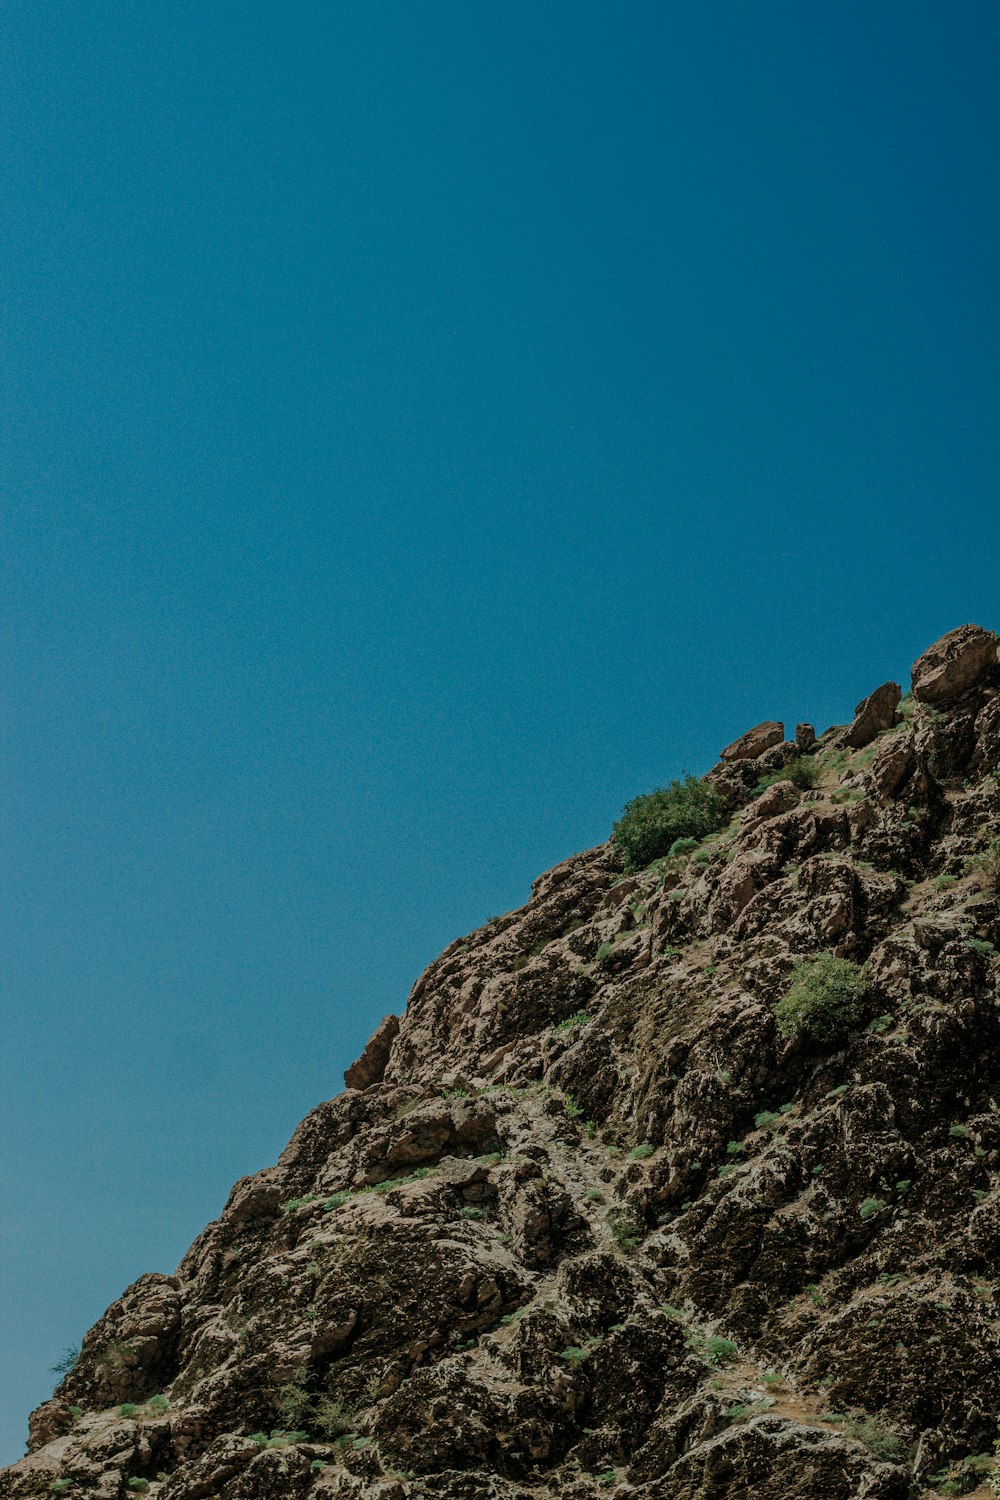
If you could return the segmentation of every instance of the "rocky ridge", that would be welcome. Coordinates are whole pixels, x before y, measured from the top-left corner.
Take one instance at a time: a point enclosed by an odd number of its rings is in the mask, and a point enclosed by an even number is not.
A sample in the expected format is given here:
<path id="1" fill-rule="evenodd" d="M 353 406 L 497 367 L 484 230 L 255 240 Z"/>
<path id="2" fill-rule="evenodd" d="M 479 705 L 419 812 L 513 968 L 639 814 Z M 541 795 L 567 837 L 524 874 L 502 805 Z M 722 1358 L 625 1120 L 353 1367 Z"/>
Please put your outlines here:
<path id="1" fill-rule="evenodd" d="M 852 722 L 821 734 L 765 722 L 732 744 L 706 778 L 723 798 L 731 821 L 695 846 L 626 873 L 613 841 L 569 859 L 535 881 L 528 905 L 451 944 L 416 983 L 402 1019 L 387 1018 L 347 1076 L 348 1088 L 304 1119 L 277 1164 L 241 1181 L 174 1274 L 141 1276 L 87 1333 L 77 1362 L 31 1421 L 29 1455 L 0 1475 L 0 1496 L 250 1500 L 267 1497 L 487 1500 L 710 1500 L 909 1500 L 918 1496 L 985 1493 L 1000 1400 L 1000 859 L 1000 667 L 993 633 L 965 625 L 933 646 L 915 663 L 910 695 L 887 683 L 859 703 Z M 865 965 L 866 1012 L 834 1045 L 781 1034 L 773 1011 L 798 964 L 822 953 Z"/>

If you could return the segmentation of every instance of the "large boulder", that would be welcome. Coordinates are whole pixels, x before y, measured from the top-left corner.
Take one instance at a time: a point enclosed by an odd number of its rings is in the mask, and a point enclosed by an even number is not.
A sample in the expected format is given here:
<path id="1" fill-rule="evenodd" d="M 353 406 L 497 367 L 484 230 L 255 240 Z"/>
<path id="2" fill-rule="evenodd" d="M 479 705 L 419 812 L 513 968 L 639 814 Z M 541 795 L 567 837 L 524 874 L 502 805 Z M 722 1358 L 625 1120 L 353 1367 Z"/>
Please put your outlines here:
<path id="1" fill-rule="evenodd" d="M 868 745 L 882 732 L 893 727 L 896 720 L 896 710 L 901 698 L 901 688 L 897 683 L 890 681 L 882 685 L 857 704 L 853 721 L 837 737 L 838 744 L 851 749 L 861 749 Z"/>
<path id="2" fill-rule="evenodd" d="M 921 702 L 935 704 L 953 699 L 985 681 L 996 670 L 998 662 L 997 641 L 993 633 L 973 624 L 967 624 L 945 634 L 922 654 L 911 669 L 912 693 Z"/>
<path id="3" fill-rule="evenodd" d="M 721 751 L 721 759 L 726 763 L 744 760 L 755 759 L 768 749 L 782 742 L 784 738 L 784 727 L 782 723 L 774 721 L 765 721 L 753 727 Z"/>

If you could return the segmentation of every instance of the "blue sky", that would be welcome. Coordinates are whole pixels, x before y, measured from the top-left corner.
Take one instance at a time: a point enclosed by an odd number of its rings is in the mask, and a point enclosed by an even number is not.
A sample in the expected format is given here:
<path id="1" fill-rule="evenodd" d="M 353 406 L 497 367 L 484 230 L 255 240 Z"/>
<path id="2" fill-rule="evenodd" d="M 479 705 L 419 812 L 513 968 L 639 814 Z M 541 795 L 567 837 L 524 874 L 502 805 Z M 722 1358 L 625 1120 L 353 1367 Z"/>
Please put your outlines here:
<path id="1" fill-rule="evenodd" d="M 603 837 L 628 797 L 713 761 L 719 747 L 759 718 L 843 722 L 857 700 L 954 624 L 998 625 L 998 13 L 993 3 L 670 3 L 623 0 L 398 0 L 150 6 L 8 0 L 0 19 L 4 74 L 3 399 L 5 766 L 3 1460 L 20 1454 L 28 1409 L 51 1391 L 49 1367 L 137 1274 L 171 1268 L 240 1175 L 272 1162 L 303 1113 L 340 1087 L 343 1068 L 442 945 L 525 899 L 534 875 Z"/>

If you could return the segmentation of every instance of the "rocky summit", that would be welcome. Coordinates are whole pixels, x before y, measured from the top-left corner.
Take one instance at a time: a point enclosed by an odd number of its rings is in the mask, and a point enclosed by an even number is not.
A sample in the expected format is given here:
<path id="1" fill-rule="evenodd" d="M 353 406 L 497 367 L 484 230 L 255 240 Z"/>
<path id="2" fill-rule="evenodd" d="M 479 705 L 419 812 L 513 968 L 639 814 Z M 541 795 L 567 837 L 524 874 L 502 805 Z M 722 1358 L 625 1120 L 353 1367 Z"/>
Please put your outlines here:
<path id="1" fill-rule="evenodd" d="M 277 1164 L 240 1181 L 173 1275 L 144 1274 L 96 1323 L 54 1395 L 31 1416 L 29 1455 L 0 1475 L 0 1496 L 250 1500 L 272 1497 L 485 1500 L 710 1500 L 909 1500 L 912 1496 L 992 1494 L 1000 1383 L 1000 671 L 994 633 L 969 624 L 949 633 L 915 662 L 910 693 L 890 681 L 865 693 L 851 721 L 820 734 L 767 721 L 739 736 L 711 771 L 630 803 L 608 843 L 573 857 L 536 879 L 527 905 L 452 943 L 417 981 L 402 1017 L 384 1020 L 340 1093 L 305 1117 Z"/>

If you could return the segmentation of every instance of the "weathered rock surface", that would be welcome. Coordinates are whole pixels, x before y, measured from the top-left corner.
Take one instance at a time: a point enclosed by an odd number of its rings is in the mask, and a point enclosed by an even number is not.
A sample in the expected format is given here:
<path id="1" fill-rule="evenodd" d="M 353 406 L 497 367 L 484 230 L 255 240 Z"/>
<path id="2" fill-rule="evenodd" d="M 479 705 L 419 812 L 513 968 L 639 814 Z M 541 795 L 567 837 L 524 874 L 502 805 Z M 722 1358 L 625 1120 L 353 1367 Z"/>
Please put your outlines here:
<path id="1" fill-rule="evenodd" d="M 784 727 L 782 723 L 774 721 L 765 721 L 744 733 L 735 741 L 722 750 L 720 757 L 724 762 L 729 762 L 755 759 L 771 747 L 781 743 L 784 738 Z"/>
<path id="2" fill-rule="evenodd" d="M 853 722 L 837 736 L 836 743 L 847 748 L 862 749 L 873 741 L 881 733 L 893 727 L 896 716 L 896 710 L 902 696 L 901 689 L 895 682 L 889 681 L 864 698 L 856 707 Z"/>
<path id="3" fill-rule="evenodd" d="M 1000 697 L 986 653 L 925 652 L 914 681 L 949 684 L 934 706 L 881 689 L 859 704 L 860 746 L 828 732 L 818 744 L 784 742 L 780 724 L 759 725 L 711 775 L 733 812 L 728 826 L 689 852 L 625 875 L 612 843 L 574 856 L 535 880 L 529 903 L 450 945 L 415 984 L 402 1020 L 384 1020 L 339 1094 L 303 1119 L 277 1164 L 240 1181 L 173 1276 L 141 1276 L 86 1334 L 77 1364 L 31 1419 L 29 1455 L 0 1476 L 3 1500 L 59 1494 L 113 1500 L 144 1492 L 158 1500 L 408 1500 L 416 1496 L 463 1500 L 903 1500 L 976 1491 L 1000 1412 Z M 830 1046 L 781 1036 L 772 1011 L 797 963 L 822 952 L 865 964 L 870 988 L 851 1032 Z M 792 762 L 807 748 L 814 774 L 799 785 Z"/>
<path id="4" fill-rule="evenodd" d="M 997 671 L 997 639 L 993 633 L 973 624 L 967 624 L 947 633 L 925 651 L 912 668 L 911 680 L 913 695 L 922 702 L 935 704 L 952 700 L 971 689 L 984 683 Z"/>

